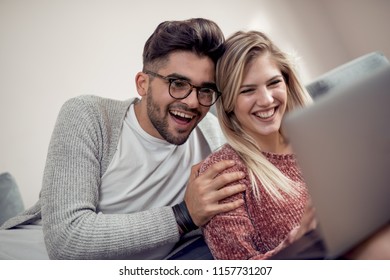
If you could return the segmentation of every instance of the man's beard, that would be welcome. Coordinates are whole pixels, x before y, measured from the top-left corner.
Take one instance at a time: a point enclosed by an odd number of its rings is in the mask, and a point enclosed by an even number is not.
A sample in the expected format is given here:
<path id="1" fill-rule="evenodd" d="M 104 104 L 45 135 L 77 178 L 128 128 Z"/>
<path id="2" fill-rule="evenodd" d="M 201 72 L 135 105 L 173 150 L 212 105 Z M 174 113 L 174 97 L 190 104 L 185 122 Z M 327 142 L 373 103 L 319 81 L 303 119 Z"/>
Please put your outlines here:
<path id="1" fill-rule="evenodd" d="M 168 115 L 162 116 L 160 108 L 154 101 L 152 95 L 151 90 L 150 86 L 147 93 L 147 113 L 149 118 L 151 122 L 154 127 L 163 138 L 168 142 L 175 145 L 180 145 L 184 144 L 187 140 L 192 130 L 192 128 L 190 132 L 184 131 L 179 130 L 176 136 L 169 132 Z M 169 114 L 169 112 L 166 113 Z"/>

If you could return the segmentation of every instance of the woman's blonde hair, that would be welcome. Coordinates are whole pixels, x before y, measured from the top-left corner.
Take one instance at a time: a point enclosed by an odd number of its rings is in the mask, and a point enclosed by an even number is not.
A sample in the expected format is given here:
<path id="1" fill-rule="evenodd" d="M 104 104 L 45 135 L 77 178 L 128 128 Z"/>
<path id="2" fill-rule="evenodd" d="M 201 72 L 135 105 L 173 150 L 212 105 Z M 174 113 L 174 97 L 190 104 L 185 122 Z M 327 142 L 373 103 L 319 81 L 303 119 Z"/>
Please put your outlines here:
<path id="1" fill-rule="evenodd" d="M 259 191 L 255 177 L 261 182 L 267 192 L 276 199 L 283 199 L 282 192 L 292 195 L 296 194 L 296 190 L 293 181 L 288 178 L 277 168 L 267 160 L 253 138 L 243 130 L 233 111 L 248 64 L 258 57 L 266 53 L 275 61 L 279 68 L 285 81 L 287 90 L 287 99 L 286 112 L 291 111 L 298 107 L 302 107 L 311 102 L 310 96 L 300 82 L 298 76 L 288 55 L 283 52 L 263 33 L 256 31 L 249 31 L 247 32 L 239 31 L 230 36 L 225 43 L 225 52 L 218 62 L 216 68 L 216 77 L 217 85 L 222 94 L 221 98 L 217 102 L 216 107 L 218 116 L 222 129 L 227 141 L 240 156 L 248 168 L 253 190 L 256 196 L 259 197 Z"/>

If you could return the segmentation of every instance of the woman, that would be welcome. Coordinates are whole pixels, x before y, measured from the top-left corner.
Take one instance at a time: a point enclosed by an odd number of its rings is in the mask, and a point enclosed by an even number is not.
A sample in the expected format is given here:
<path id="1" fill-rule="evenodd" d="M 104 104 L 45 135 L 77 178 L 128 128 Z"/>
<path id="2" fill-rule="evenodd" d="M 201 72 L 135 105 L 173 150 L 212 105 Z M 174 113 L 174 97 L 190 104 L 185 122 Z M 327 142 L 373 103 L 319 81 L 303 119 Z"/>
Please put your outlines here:
<path id="1" fill-rule="evenodd" d="M 246 191 L 223 201 L 233 201 L 241 196 L 246 203 L 234 211 L 215 216 L 203 229 L 206 240 L 214 257 L 218 259 L 267 259 L 314 227 L 314 210 L 309 206 L 304 210 L 309 200 L 308 193 L 295 157 L 289 144 L 283 133 L 281 126 L 284 115 L 298 107 L 302 107 L 311 102 L 311 98 L 301 84 L 293 67 L 287 56 L 263 33 L 254 31 L 246 32 L 239 31 L 226 40 L 226 51 L 217 64 L 217 84 L 222 94 L 216 105 L 219 120 L 228 143 L 210 156 L 202 165 L 201 172 L 207 170 L 213 163 L 227 159 L 236 161 L 236 166 L 224 172 L 241 171 L 247 175 L 240 183 L 246 185 Z"/>

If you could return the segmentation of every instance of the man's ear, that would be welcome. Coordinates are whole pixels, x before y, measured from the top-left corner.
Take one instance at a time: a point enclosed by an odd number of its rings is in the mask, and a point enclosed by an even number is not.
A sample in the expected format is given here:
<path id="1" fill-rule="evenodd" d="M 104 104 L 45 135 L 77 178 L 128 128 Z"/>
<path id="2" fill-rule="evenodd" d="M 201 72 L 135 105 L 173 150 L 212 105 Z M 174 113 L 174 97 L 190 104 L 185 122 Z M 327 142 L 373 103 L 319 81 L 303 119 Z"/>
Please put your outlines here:
<path id="1" fill-rule="evenodd" d="M 149 76 L 146 74 L 142 72 L 138 72 L 135 77 L 136 88 L 139 95 L 142 96 L 146 96 L 147 92 L 148 92 L 149 82 Z"/>

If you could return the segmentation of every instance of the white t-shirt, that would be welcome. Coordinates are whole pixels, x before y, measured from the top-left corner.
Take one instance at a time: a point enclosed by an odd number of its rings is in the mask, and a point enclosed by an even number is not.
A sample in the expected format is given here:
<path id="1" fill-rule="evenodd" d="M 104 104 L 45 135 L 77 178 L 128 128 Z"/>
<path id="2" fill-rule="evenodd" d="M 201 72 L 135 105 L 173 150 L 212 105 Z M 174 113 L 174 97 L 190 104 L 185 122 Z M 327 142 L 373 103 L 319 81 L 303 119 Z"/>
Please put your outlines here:
<path id="1" fill-rule="evenodd" d="M 97 210 L 105 214 L 116 213 L 131 213 L 166 206 L 172 206 L 182 201 L 184 196 L 186 184 L 190 174 L 190 167 L 204 159 L 211 151 L 199 128 L 195 128 L 186 142 L 179 146 L 170 144 L 164 140 L 151 136 L 142 129 L 136 118 L 133 104 L 129 109 L 124 121 L 121 136 L 118 143 L 117 150 L 102 179 L 100 198 Z M 175 244 L 168 244 L 167 246 L 159 248 L 134 256 L 135 259 L 163 258 L 169 253 Z"/>

